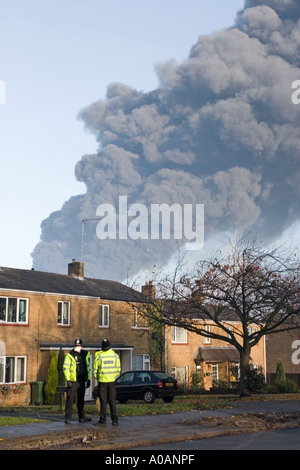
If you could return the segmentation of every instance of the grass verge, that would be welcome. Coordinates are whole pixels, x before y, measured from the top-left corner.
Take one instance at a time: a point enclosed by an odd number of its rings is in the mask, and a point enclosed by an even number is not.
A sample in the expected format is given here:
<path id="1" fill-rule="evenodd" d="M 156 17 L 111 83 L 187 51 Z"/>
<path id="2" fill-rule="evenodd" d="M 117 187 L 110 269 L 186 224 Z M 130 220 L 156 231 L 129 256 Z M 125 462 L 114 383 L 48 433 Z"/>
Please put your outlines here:
<path id="1" fill-rule="evenodd" d="M 176 397 L 172 403 L 165 403 L 158 399 L 152 404 L 146 404 L 142 401 L 129 401 L 125 404 L 117 404 L 117 411 L 119 416 L 141 416 L 159 414 L 170 414 L 183 411 L 219 409 L 233 407 L 238 401 L 256 401 L 287 400 L 299 400 L 300 394 L 260 395 L 254 395 L 248 398 L 241 399 L 237 396 L 209 395 L 187 395 L 180 395 Z M 62 412 L 59 405 L 48 406 L 29 406 L 23 407 L 0 407 L 0 426 L 6 426 L 16 424 L 25 424 L 31 422 L 38 422 L 47 420 L 47 415 L 62 414 Z M 91 415 L 99 415 L 99 410 L 94 402 L 85 404 L 85 410 L 86 414 Z M 1 412 L 4 413 L 11 416 L 1 416 Z M 74 413 L 76 413 L 76 406 L 74 406 Z"/>
<path id="2" fill-rule="evenodd" d="M 16 417 L 0 416 L 0 426 L 20 425 L 25 424 L 40 422 L 40 423 L 45 422 L 43 423 L 48 422 L 47 420 L 35 418 L 23 417 Z"/>

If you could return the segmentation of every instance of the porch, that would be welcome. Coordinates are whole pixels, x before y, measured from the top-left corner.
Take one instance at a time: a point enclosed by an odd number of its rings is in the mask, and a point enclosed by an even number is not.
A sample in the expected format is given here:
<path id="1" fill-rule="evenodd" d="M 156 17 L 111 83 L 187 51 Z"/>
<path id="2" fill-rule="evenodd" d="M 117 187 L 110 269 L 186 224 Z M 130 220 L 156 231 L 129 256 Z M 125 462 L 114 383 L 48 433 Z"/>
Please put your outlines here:
<path id="1" fill-rule="evenodd" d="M 194 361 L 196 365 L 196 369 L 201 379 L 201 384 L 206 390 L 210 390 L 215 385 L 221 382 L 225 383 L 230 389 L 238 384 L 238 378 L 239 362 L 240 358 L 237 349 L 232 347 L 199 347 L 194 357 Z"/>

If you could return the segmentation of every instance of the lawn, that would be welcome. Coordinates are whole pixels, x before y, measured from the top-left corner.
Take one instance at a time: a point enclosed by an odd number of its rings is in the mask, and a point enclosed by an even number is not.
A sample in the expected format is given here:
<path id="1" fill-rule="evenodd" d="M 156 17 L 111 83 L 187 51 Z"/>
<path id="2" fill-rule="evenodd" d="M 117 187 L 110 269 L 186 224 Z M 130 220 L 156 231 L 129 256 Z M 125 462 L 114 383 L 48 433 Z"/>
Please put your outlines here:
<path id="1" fill-rule="evenodd" d="M 141 416 L 155 414 L 168 414 L 182 411 L 211 409 L 228 407 L 233 399 L 229 399 L 224 397 L 210 397 L 199 395 L 182 395 L 175 398 L 172 403 L 165 403 L 157 398 L 153 404 L 147 404 L 143 401 L 130 401 L 126 404 L 117 404 L 117 411 L 119 416 Z M 0 426 L 2 426 L 32 422 L 36 422 L 41 417 L 47 420 L 47 415 L 52 414 L 63 414 L 59 405 L 48 406 L 36 406 L 31 405 L 24 407 L 0 407 Z M 99 415 L 99 408 L 94 401 L 93 403 L 86 403 L 85 408 L 86 415 Z M 1 412 L 11 415 L 1 417 Z M 74 415 L 76 412 L 76 407 L 74 404 Z"/>
<path id="2" fill-rule="evenodd" d="M 33 423 L 40 422 L 47 422 L 47 420 L 37 419 L 38 418 L 20 417 L 0 416 L 0 426 L 5 426 L 16 425 Z"/>
<path id="3" fill-rule="evenodd" d="M 278 399 L 283 400 L 299 400 L 299 394 L 261 395 L 254 395 L 248 398 L 241 399 L 237 396 L 207 395 L 180 395 L 176 397 L 172 403 L 165 403 L 157 398 L 153 404 L 147 404 L 142 401 L 130 401 L 126 404 L 117 404 L 117 411 L 119 416 L 140 416 L 158 414 L 170 414 L 182 411 L 230 408 L 238 401 L 254 400 L 261 401 L 269 401 Z M 48 406 L 29 406 L 23 407 L 0 407 L 0 426 L 5 426 L 17 424 L 23 424 L 35 422 L 39 422 L 47 420 L 47 415 L 54 414 L 63 414 L 59 405 Z M 99 408 L 94 401 L 93 403 L 86 403 L 85 408 L 85 414 L 99 416 Z M 1 412 L 11 415 L 9 416 L 1 416 Z M 74 406 L 74 415 L 76 412 L 76 406 Z"/>

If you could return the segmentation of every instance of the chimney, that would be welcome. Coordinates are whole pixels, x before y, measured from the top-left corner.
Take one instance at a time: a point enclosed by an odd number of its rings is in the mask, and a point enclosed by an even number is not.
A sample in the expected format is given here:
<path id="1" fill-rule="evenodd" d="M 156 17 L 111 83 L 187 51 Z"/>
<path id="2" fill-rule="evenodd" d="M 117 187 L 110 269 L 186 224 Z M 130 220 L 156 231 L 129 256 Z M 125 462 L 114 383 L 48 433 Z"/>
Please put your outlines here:
<path id="1" fill-rule="evenodd" d="M 76 261 L 75 259 L 72 259 L 72 262 L 68 264 L 68 275 L 82 280 L 83 278 L 84 280 L 84 263 Z"/>
<path id="2" fill-rule="evenodd" d="M 152 282 L 153 281 L 148 281 L 150 282 L 146 285 L 142 286 L 142 294 L 149 299 L 154 299 L 155 297 L 155 287 Z"/>

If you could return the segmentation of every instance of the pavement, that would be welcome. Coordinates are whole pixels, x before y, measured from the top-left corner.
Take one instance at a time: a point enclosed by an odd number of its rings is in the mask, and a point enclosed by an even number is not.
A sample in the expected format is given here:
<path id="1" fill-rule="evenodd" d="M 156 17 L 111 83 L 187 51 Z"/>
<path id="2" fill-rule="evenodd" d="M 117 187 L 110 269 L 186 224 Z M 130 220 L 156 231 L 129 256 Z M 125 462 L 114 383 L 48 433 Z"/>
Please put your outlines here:
<path id="1" fill-rule="evenodd" d="M 109 421 L 106 426 L 94 426 L 98 419 L 95 415 L 91 416 L 92 421 L 85 423 L 79 423 L 74 412 L 74 420 L 69 424 L 65 424 L 63 415 L 35 415 L 36 418 L 49 419 L 46 423 L 37 423 L 0 427 L 0 450 L 83 450 L 126 450 L 131 449 L 136 450 L 142 447 L 178 442 L 178 449 L 182 441 L 202 439 L 235 433 L 251 432 L 242 425 L 224 426 L 213 424 L 217 418 L 228 418 L 240 416 L 259 415 L 270 413 L 289 414 L 294 417 L 293 426 L 300 425 L 300 400 L 255 401 L 233 402 L 232 407 L 228 408 L 211 410 L 198 410 L 168 414 L 127 417 L 120 416 L 118 426 L 112 426 Z"/>

